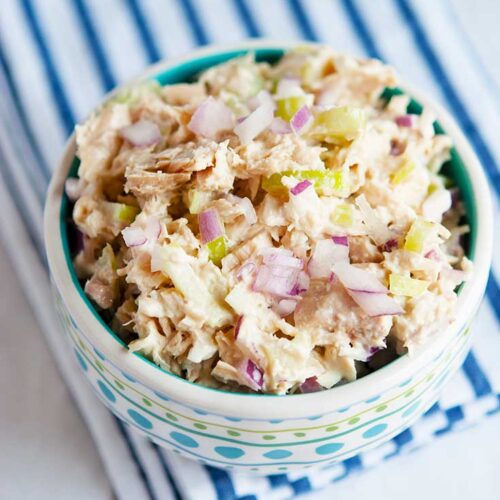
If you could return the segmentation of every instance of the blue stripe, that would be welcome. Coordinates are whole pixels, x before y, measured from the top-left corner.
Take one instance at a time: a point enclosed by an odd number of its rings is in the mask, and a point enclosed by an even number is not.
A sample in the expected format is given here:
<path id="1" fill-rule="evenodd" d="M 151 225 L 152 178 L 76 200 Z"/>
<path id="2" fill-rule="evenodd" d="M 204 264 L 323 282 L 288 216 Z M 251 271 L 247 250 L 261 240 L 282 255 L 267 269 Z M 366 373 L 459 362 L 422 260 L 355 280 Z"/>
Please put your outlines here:
<path id="1" fill-rule="evenodd" d="M 56 71 L 51 55 L 47 46 L 31 0 L 21 0 L 21 4 L 23 12 L 43 63 L 53 100 L 57 103 L 60 119 L 67 135 L 72 132 L 75 120 L 72 110 L 71 110 L 62 84 Z"/>
<path id="2" fill-rule="evenodd" d="M 272 489 L 278 488 L 284 486 L 289 486 L 290 482 L 286 474 L 274 474 L 267 477 Z"/>
<path id="3" fill-rule="evenodd" d="M 166 477 L 172 489 L 174 494 L 175 500 L 182 500 L 182 497 L 179 491 L 168 466 L 163 456 L 163 454 L 158 445 L 157 445 L 152 441 L 150 441 L 151 444 L 156 453 L 164 471 Z"/>
<path id="4" fill-rule="evenodd" d="M 375 58 L 382 59 L 381 54 L 373 37 L 369 31 L 353 1 L 354 0 L 342 0 L 341 3 L 361 42 L 365 51 L 370 57 Z"/>
<path id="5" fill-rule="evenodd" d="M 233 0 L 233 2 L 240 18 L 243 22 L 248 36 L 253 37 L 260 37 L 260 32 L 257 23 L 248 6 L 245 0 Z"/>
<path id="6" fill-rule="evenodd" d="M 210 477 L 215 488 L 218 500 L 234 500 L 237 498 L 235 490 L 229 473 L 224 470 L 220 469 L 210 466 L 206 465 L 205 468 Z"/>
<path id="7" fill-rule="evenodd" d="M 255 495 L 246 495 L 242 497 L 240 497 L 236 500 L 258 500 L 257 496 Z"/>
<path id="8" fill-rule="evenodd" d="M 413 441 L 413 435 L 410 429 L 406 429 L 406 430 L 402 432 L 393 438 L 393 440 L 397 446 L 399 453 L 399 449 L 404 446 Z"/>
<path id="9" fill-rule="evenodd" d="M 447 419 L 447 425 L 443 428 L 436 431 L 433 435 L 440 436 L 447 433 L 452 430 L 455 424 L 460 421 L 464 419 L 464 414 L 461 406 L 456 406 L 445 410 L 444 413 Z"/>
<path id="10" fill-rule="evenodd" d="M 471 350 L 467 356 L 465 360 L 463 365 L 463 369 L 468 379 L 472 386 L 476 396 L 479 397 L 483 396 L 492 392 L 491 386 L 485 374 L 479 364 L 472 350 Z"/>
<path id="11" fill-rule="evenodd" d="M 492 186 L 498 196 L 500 196 L 500 172 L 491 152 L 481 136 L 475 123 L 458 96 L 436 53 L 433 49 L 421 24 L 416 14 L 406 0 L 395 0 L 402 17 L 407 23 L 410 28 L 414 38 L 415 43 L 421 52 L 441 89 L 442 92 L 448 103 L 453 110 L 467 137 L 471 140 L 482 163 L 490 178 Z"/>
<path id="12" fill-rule="evenodd" d="M 141 9 L 136 0 L 127 0 L 127 4 L 131 12 L 138 29 L 138 30 L 143 47 L 150 63 L 153 63 L 161 59 L 161 54 L 152 35 L 145 17 Z"/>
<path id="13" fill-rule="evenodd" d="M 128 435 L 128 433 L 124 423 L 116 417 L 114 417 L 117 424 L 117 428 L 125 441 L 129 450 L 131 456 L 137 467 L 137 471 L 143 482 L 151 499 L 156 500 L 156 496 L 143 468 L 134 446 L 133 445 Z"/>
<path id="14" fill-rule="evenodd" d="M 318 40 L 317 36 L 306 13 L 300 0 L 290 0 L 286 4 L 289 6 L 297 24 L 303 35 L 307 40 L 314 41 Z"/>
<path id="15" fill-rule="evenodd" d="M 82 26 L 84 34 L 95 63 L 99 72 L 101 83 L 105 91 L 109 91 L 116 85 L 116 81 L 108 64 L 104 49 L 98 36 L 89 12 L 86 7 L 84 0 L 74 0 L 73 4 L 76 10 L 77 16 Z"/>
<path id="16" fill-rule="evenodd" d="M 356 455 L 342 462 L 346 470 L 346 473 L 349 474 L 357 470 L 359 470 L 363 468 L 362 462 L 360 456 Z"/>
<path id="17" fill-rule="evenodd" d="M 192 34 L 194 40 L 197 45 L 205 45 L 209 43 L 209 39 L 202 24 L 198 15 L 193 5 L 191 0 L 179 0 L 184 14 L 189 24 Z"/>
<path id="18" fill-rule="evenodd" d="M 6 54 L 4 51 L 0 39 L 0 64 L 6 79 L 10 94 L 25 132 L 26 137 L 30 145 L 36 159 L 46 178 L 50 177 L 50 171 L 40 149 L 32 129 L 29 123 L 25 109 L 16 86 L 10 64 Z"/>
<path id="19" fill-rule="evenodd" d="M 487 285 L 486 292 L 490 300 L 492 305 L 498 322 L 500 322 L 500 288 L 494 276 L 493 271 L 491 271 L 488 280 Z"/>
<path id="20" fill-rule="evenodd" d="M 294 495 L 298 495 L 307 493 L 312 491 L 312 487 L 308 477 L 303 477 L 290 483 L 290 485 L 293 489 Z"/>

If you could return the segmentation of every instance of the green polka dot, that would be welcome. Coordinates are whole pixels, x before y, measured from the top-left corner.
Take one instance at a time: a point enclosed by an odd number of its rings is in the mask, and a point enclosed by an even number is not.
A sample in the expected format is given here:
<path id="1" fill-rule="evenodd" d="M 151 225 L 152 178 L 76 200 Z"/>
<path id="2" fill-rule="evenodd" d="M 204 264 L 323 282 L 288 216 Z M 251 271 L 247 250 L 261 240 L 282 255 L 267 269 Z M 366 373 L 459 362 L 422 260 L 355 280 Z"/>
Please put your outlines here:
<path id="1" fill-rule="evenodd" d="M 150 402 L 147 398 L 143 398 L 142 400 L 145 405 L 149 407 L 153 406 L 152 405 L 151 400 Z"/>
<path id="2" fill-rule="evenodd" d="M 234 436 L 238 436 L 242 435 L 238 432 L 233 430 L 229 430 L 227 431 L 228 435 Z"/>
<path id="3" fill-rule="evenodd" d="M 339 427 L 335 425 L 331 426 L 330 426 L 325 429 L 328 432 L 332 432 L 338 430 Z"/>
<path id="4" fill-rule="evenodd" d="M 104 366 L 102 364 L 99 360 L 95 359 L 95 363 L 97 367 L 100 371 L 103 371 L 104 370 Z"/>
<path id="5" fill-rule="evenodd" d="M 360 420 L 360 418 L 359 417 L 355 417 L 351 419 L 348 422 L 349 425 L 353 425 L 359 422 Z"/>
<path id="6" fill-rule="evenodd" d="M 81 348 L 85 351 L 86 351 L 86 347 L 84 343 L 79 339 L 78 342 Z"/>
<path id="7" fill-rule="evenodd" d="M 166 417 L 173 421 L 177 421 L 178 420 L 177 417 L 170 413 L 166 413 Z"/>
<path id="8" fill-rule="evenodd" d="M 257 471 L 260 469 L 257 467 L 253 467 L 249 469 L 252 471 Z"/>
<path id="9" fill-rule="evenodd" d="M 283 470 L 284 471 L 288 469 L 287 467 L 279 467 L 278 470 Z"/>
<path id="10" fill-rule="evenodd" d="M 431 374 L 427 376 L 426 381 L 429 382 L 434 378 L 434 373 L 431 373 Z"/>
<path id="11" fill-rule="evenodd" d="M 276 439 L 276 436 L 272 435 L 264 435 L 262 436 L 264 440 L 272 440 Z"/>
<path id="12" fill-rule="evenodd" d="M 207 426 L 203 424 L 199 423 L 194 423 L 194 427 L 198 428 L 199 429 L 203 430 L 207 429 Z"/>
<path id="13" fill-rule="evenodd" d="M 115 384 L 119 389 L 124 390 L 125 388 L 121 382 L 117 380 L 114 380 Z"/>
<path id="14" fill-rule="evenodd" d="M 404 396 L 405 398 L 406 396 L 406 398 L 411 396 L 414 392 L 414 389 L 410 389 L 412 390 L 407 391 Z"/>
<path id="15" fill-rule="evenodd" d="M 293 434 L 297 437 L 302 437 L 306 436 L 306 433 L 301 432 L 297 432 Z"/>
<path id="16" fill-rule="evenodd" d="M 379 405 L 381 406 L 377 407 L 375 411 L 377 412 L 381 412 L 387 409 L 387 405 Z"/>

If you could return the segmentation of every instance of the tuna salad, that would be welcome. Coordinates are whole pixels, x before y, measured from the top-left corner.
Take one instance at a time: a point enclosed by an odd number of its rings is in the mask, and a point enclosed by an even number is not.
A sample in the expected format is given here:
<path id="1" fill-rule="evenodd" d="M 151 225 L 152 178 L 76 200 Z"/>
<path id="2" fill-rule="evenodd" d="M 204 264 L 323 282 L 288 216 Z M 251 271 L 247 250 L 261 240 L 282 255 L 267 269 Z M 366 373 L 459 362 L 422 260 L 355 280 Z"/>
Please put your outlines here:
<path id="1" fill-rule="evenodd" d="M 314 392 L 352 381 L 436 338 L 453 319 L 458 287 L 472 268 L 464 253 L 464 209 L 457 189 L 440 169 L 449 160 L 452 144 L 448 135 L 436 133 L 431 109 L 410 115 L 407 95 L 386 91 L 399 85 L 395 70 L 375 60 L 362 60 L 338 54 L 326 46 L 291 49 L 276 63 L 256 62 L 252 53 L 206 70 L 192 83 L 165 85 L 149 82 L 130 87 L 115 95 L 76 130 L 78 177 L 67 179 L 66 194 L 73 204 L 72 217 L 76 229 L 74 267 L 88 297 L 111 328 L 127 343 L 131 352 L 138 352 L 169 372 L 193 382 L 230 391 L 284 394 Z"/>

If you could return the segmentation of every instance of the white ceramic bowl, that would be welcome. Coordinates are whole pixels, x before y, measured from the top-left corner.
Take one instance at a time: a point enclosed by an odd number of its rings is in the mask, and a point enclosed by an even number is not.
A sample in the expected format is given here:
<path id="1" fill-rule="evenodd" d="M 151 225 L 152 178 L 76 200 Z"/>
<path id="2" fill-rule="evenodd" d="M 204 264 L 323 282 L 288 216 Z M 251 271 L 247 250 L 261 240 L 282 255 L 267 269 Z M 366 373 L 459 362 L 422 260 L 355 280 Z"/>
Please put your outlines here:
<path id="1" fill-rule="evenodd" d="M 468 206 L 469 222 L 473 228 L 471 242 L 474 273 L 460 292 L 456 321 L 411 357 L 403 356 L 381 369 L 357 381 L 319 393 L 285 396 L 235 394 L 206 388 L 186 381 L 161 369 L 139 355 L 129 353 L 125 345 L 106 326 L 83 293 L 72 269 L 66 240 L 67 202 L 63 194 L 64 182 L 74 162 L 75 140 L 71 137 L 50 185 L 45 212 L 45 234 L 47 251 L 59 313 L 73 348 L 67 356 L 75 356 L 96 392 L 113 413 L 137 428 L 160 445 L 182 455 L 214 466 L 269 473 L 333 463 L 369 449 L 403 431 L 435 402 L 443 385 L 460 366 L 469 347 L 468 327 L 474 316 L 485 289 L 492 248 L 492 213 L 488 188 L 481 166 L 464 136 L 448 113 L 419 92 L 404 85 L 404 90 L 418 102 L 434 110 L 442 127 L 452 138 L 461 161 L 455 157 L 452 168 Z M 261 41 L 226 47 L 209 47 L 181 58 L 161 62 L 150 68 L 137 81 L 158 76 L 161 83 L 181 81 L 216 63 L 250 50 L 265 58 L 275 58 L 292 44 Z"/>

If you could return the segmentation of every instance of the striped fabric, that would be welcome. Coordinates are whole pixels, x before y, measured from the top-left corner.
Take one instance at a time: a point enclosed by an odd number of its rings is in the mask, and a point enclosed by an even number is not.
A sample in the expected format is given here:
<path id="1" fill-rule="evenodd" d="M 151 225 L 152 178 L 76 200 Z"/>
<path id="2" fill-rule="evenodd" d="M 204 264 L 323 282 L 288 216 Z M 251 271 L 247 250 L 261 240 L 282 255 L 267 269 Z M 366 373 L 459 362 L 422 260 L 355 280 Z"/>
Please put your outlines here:
<path id="1" fill-rule="evenodd" d="M 50 174 L 75 123 L 83 119 L 105 92 L 141 71 L 145 66 L 160 59 L 184 53 L 199 45 L 237 41 L 249 37 L 318 40 L 331 44 L 340 51 L 380 58 L 397 67 L 404 78 L 426 90 L 452 112 L 474 147 L 488 175 L 498 214 L 500 143 L 495 135 L 499 129 L 499 92 L 465 41 L 445 0 L 161 0 L 2 0 L 0 31 L 0 235 L 64 377 L 95 440 L 115 492 L 120 499 L 284 499 L 325 486 L 392 457 L 405 454 L 447 432 L 473 424 L 500 409 L 500 367 L 495 355 L 500 349 L 500 294 L 498 282 L 500 259 L 496 260 L 475 328 L 475 347 L 439 401 L 418 424 L 379 448 L 326 469 L 256 478 L 233 474 L 171 456 L 114 418 L 95 398 L 61 343 L 52 303 L 47 295 L 48 281 L 42 238 L 42 206 Z"/>

